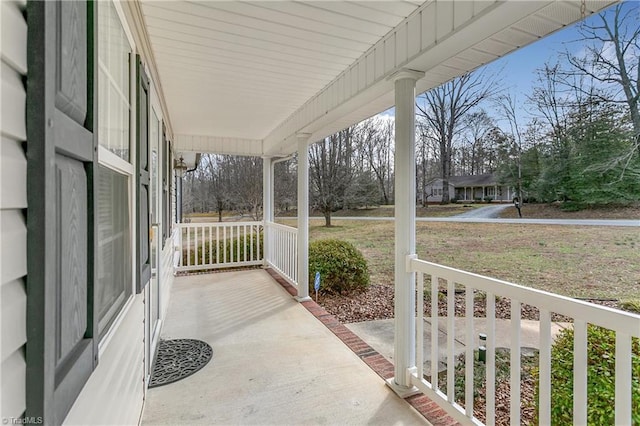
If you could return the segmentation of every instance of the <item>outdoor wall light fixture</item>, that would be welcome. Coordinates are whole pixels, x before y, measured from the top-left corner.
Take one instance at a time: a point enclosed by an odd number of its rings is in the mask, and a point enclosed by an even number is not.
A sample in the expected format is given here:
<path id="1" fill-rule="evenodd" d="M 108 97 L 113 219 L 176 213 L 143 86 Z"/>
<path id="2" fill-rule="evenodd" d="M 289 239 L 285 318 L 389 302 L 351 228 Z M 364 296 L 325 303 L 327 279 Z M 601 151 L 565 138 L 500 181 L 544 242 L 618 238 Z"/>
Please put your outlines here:
<path id="1" fill-rule="evenodd" d="M 178 160 L 174 160 L 174 168 L 176 172 L 177 178 L 181 178 L 185 175 L 184 174 L 188 167 L 184 161 L 183 157 L 181 156 Z"/>

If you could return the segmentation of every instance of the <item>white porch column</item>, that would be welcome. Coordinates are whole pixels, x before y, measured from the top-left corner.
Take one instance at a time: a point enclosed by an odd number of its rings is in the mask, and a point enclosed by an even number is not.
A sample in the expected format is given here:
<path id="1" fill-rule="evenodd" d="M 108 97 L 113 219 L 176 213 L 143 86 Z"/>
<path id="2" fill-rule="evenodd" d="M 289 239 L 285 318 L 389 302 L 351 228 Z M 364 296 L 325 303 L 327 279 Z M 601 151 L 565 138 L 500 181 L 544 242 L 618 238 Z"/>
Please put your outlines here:
<path id="1" fill-rule="evenodd" d="M 394 305 L 395 327 L 395 345 L 394 349 L 395 369 L 395 377 L 388 382 L 396 392 L 401 394 L 414 393 L 409 378 L 409 369 L 415 367 L 415 275 L 407 271 L 407 257 L 415 254 L 415 88 L 416 80 L 422 77 L 424 73 L 411 70 L 401 70 L 391 76 L 395 84 L 395 243 L 395 301 Z"/>
<path id="2" fill-rule="evenodd" d="M 297 276 L 298 280 L 298 296 L 295 298 L 300 301 L 310 300 L 308 288 L 308 245 L 309 241 L 308 234 L 309 217 L 308 213 L 309 205 L 309 165 L 308 142 L 310 134 L 302 133 L 297 135 L 298 147 L 298 162 L 297 213 L 298 218 L 297 229 L 297 244 L 298 254 L 297 258 L 298 272 Z"/>
<path id="3" fill-rule="evenodd" d="M 273 175 L 273 163 L 271 157 L 263 157 L 263 265 L 268 266 L 268 260 L 272 257 L 271 240 L 271 236 L 268 228 L 266 225 L 274 220 L 273 213 L 274 190 Z"/>

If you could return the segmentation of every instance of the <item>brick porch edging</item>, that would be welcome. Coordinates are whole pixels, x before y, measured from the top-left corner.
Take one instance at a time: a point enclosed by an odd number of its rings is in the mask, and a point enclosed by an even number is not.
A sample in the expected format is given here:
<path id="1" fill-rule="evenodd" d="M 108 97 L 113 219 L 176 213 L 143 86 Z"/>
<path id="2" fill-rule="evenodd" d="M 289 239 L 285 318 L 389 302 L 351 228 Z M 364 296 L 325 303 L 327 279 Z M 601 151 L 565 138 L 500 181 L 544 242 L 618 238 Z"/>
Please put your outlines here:
<path id="1" fill-rule="evenodd" d="M 394 365 L 365 342 L 314 301 L 306 301 L 301 303 L 305 308 L 319 320 L 359 357 L 375 372 L 385 380 L 394 376 Z M 460 424 L 451 417 L 435 402 L 423 394 L 418 394 L 404 399 L 429 421 L 433 426 L 451 426 Z M 297 290 L 282 277 L 272 268 L 265 269 L 291 296 L 297 296 Z"/>

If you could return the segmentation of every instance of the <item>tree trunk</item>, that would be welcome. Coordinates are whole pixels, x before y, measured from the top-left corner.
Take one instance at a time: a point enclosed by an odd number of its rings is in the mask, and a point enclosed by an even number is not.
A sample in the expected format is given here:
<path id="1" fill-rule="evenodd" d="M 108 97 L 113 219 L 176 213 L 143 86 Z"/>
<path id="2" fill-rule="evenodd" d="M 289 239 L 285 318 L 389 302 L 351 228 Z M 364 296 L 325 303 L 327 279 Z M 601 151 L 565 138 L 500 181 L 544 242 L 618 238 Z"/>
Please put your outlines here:
<path id="1" fill-rule="evenodd" d="M 442 186 L 443 184 L 442 192 L 441 205 L 450 204 L 449 187 L 449 182 L 451 163 L 451 157 L 448 155 L 444 155 L 442 163 L 442 181 L 443 179 Z"/>
<path id="2" fill-rule="evenodd" d="M 331 227 L 331 211 L 328 209 L 327 208 L 324 212 L 325 223 L 325 227 Z"/>

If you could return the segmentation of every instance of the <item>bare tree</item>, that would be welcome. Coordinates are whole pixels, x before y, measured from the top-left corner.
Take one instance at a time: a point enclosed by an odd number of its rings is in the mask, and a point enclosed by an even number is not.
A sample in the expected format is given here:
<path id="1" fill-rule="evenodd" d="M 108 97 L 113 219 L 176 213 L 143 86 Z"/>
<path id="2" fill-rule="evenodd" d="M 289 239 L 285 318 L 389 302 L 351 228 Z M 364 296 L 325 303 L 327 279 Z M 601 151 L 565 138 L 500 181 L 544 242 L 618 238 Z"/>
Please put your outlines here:
<path id="1" fill-rule="evenodd" d="M 365 160 L 377 182 L 385 205 L 389 204 L 391 200 L 391 183 L 393 156 L 392 154 L 393 146 L 394 123 L 389 120 L 384 120 L 376 117 L 365 120 L 356 126 L 354 132 L 354 138 L 358 147 L 362 150 Z"/>
<path id="2" fill-rule="evenodd" d="M 241 215 L 247 213 L 251 215 L 254 220 L 260 220 L 262 209 L 262 159 L 258 157 L 240 156 L 227 156 L 226 160 L 227 166 L 227 177 L 231 180 L 232 184 L 229 188 L 232 198 L 232 204 L 238 211 Z"/>
<path id="3" fill-rule="evenodd" d="M 427 185 L 436 177 L 441 175 L 441 163 L 439 157 L 438 141 L 433 136 L 430 130 L 431 128 L 424 117 L 418 116 L 416 121 L 417 129 L 416 154 L 416 179 L 417 197 L 423 207 L 427 207 L 428 198 L 431 194 L 427 192 Z"/>
<path id="4" fill-rule="evenodd" d="M 470 113 L 464 117 L 462 133 L 460 140 L 459 155 L 458 162 L 460 167 L 456 174 L 471 175 L 477 175 L 491 173 L 495 170 L 497 160 L 495 150 L 491 143 L 493 139 L 489 136 L 495 127 L 495 123 L 484 110 L 479 110 Z"/>
<path id="5" fill-rule="evenodd" d="M 194 173 L 199 180 L 202 188 L 206 188 L 206 192 L 202 195 L 206 201 L 206 208 L 202 212 L 207 212 L 213 209 L 218 215 L 218 221 L 222 223 L 222 216 L 224 211 L 229 208 L 232 201 L 230 195 L 230 189 L 231 183 L 229 173 L 229 168 L 225 156 L 212 154 L 206 154 L 202 156 L 200 166 Z"/>
<path id="6" fill-rule="evenodd" d="M 522 187 L 522 161 L 523 145 L 525 138 L 526 129 L 521 126 L 517 111 L 519 109 L 514 95 L 502 95 L 499 100 L 499 109 L 501 110 L 502 116 L 507 122 L 510 130 L 509 134 L 503 139 L 507 145 L 504 150 L 511 153 L 510 157 L 515 160 L 515 171 L 512 173 L 517 176 L 515 180 L 516 182 L 516 198 L 515 205 L 518 210 L 519 217 L 522 217 L 521 206 L 524 201 Z"/>
<path id="7" fill-rule="evenodd" d="M 638 21 L 638 6 L 632 2 L 618 4 L 612 12 L 604 12 L 598 15 L 598 19 L 592 24 L 583 24 L 579 30 L 582 36 L 582 42 L 587 41 L 586 52 L 582 55 L 573 55 L 567 52 L 566 56 L 573 69 L 567 72 L 570 77 L 576 73 L 588 76 L 607 88 L 611 88 L 611 91 L 601 91 L 597 94 L 606 102 L 626 103 L 633 127 L 635 140 L 634 151 L 640 155 L 640 109 L 639 105 L 640 87 L 640 68 L 639 64 L 640 50 L 640 25 Z M 588 95 L 593 97 L 594 91 L 587 87 Z"/>
<path id="8" fill-rule="evenodd" d="M 418 115 L 424 117 L 425 121 L 430 127 L 430 132 L 438 142 L 439 154 L 441 165 L 441 176 L 443 180 L 443 188 L 448 188 L 450 177 L 452 173 L 452 164 L 453 142 L 460 130 L 463 117 L 473 111 L 482 101 L 486 100 L 495 94 L 497 90 L 495 79 L 487 77 L 483 72 L 474 72 L 465 74 L 450 81 L 419 96 L 417 104 Z M 442 204 L 450 203 L 448 191 L 443 191 Z"/>
<path id="9" fill-rule="evenodd" d="M 567 117 L 572 105 L 575 102 L 573 94 L 568 94 L 565 86 L 566 78 L 558 63 L 554 64 L 545 63 L 543 68 L 536 70 L 536 83 L 533 87 L 532 93 L 527 97 L 529 102 L 533 107 L 533 115 L 544 120 L 551 129 L 551 134 L 556 144 L 563 139 L 566 133 L 567 123 Z M 573 86 L 582 86 L 580 83 Z"/>
<path id="10" fill-rule="evenodd" d="M 288 211 L 291 206 L 295 206 L 297 202 L 297 158 L 295 155 L 290 159 L 276 163 L 274 167 L 274 193 L 274 201 L 276 212 Z"/>
<path id="11" fill-rule="evenodd" d="M 352 154 L 352 128 L 347 128 L 310 146 L 310 157 L 309 155 L 311 193 L 313 202 L 325 216 L 325 226 L 331 227 L 331 213 L 342 207 L 346 191 L 352 180 L 351 158 Z"/>

